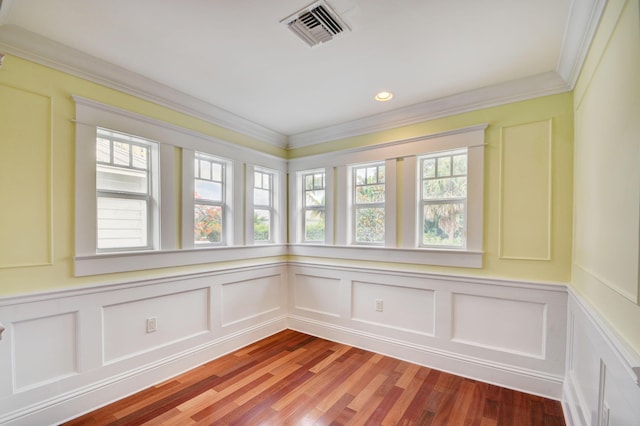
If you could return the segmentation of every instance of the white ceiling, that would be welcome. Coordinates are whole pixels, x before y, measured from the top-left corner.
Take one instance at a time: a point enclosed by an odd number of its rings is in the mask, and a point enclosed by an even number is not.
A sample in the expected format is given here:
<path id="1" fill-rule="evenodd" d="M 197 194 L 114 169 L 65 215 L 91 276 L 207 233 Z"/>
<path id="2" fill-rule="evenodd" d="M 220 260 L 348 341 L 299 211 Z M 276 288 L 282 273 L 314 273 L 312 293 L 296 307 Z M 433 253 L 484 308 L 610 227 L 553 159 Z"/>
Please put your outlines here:
<path id="1" fill-rule="evenodd" d="M 12 39 L 0 31 L 0 48 L 18 44 L 29 34 L 39 35 L 162 84 L 290 139 L 372 116 L 401 118 L 402 113 L 418 106 L 515 81 L 529 82 L 529 93 L 544 83 L 540 76 L 551 76 L 569 85 L 582 51 L 590 17 L 576 16 L 576 11 L 591 9 L 598 0 L 326 0 L 349 26 L 351 31 L 325 44 L 310 48 L 279 22 L 309 4 L 309 0 L 5 0 L 0 9 L 0 30 L 22 35 Z M 393 100 L 382 104 L 373 100 L 379 90 L 389 90 L 395 94 Z"/>

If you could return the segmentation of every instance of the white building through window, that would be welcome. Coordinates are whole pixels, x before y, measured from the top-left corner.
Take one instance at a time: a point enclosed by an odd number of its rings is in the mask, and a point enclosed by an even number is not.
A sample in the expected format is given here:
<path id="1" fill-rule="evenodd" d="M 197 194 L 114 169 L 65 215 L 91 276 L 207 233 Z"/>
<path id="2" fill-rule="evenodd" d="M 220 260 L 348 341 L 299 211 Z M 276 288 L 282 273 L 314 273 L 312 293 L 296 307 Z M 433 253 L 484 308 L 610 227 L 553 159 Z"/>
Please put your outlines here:
<path id="1" fill-rule="evenodd" d="M 155 225 L 157 214 L 156 188 L 158 183 L 153 176 L 158 163 L 152 160 L 157 149 L 156 143 L 136 137 L 98 127 L 96 142 L 96 203 L 97 251 L 142 250 L 155 248 Z"/>

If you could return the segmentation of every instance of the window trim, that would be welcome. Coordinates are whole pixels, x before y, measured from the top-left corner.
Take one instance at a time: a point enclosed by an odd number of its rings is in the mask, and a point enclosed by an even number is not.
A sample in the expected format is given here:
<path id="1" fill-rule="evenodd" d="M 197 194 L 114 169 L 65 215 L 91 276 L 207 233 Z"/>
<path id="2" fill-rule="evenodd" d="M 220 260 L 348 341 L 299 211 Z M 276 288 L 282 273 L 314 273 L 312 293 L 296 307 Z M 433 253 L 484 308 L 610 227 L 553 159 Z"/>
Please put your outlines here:
<path id="1" fill-rule="evenodd" d="M 289 161 L 290 174 L 298 171 L 320 167 L 335 168 L 336 188 L 348 188 L 337 193 L 334 211 L 336 240 L 333 244 L 317 245 L 301 244 L 299 239 L 293 239 L 289 251 L 290 255 L 415 264 L 477 268 L 482 268 L 482 252 L 485 131 L 488 125 L 484 123 L 459 129 L 352 149 L 298 158 Z M 416 230 L 418 225 L 417 158 L 431 153 L 459 149 L 468 147 L 468 185 L 467 208 L 468 212 L 467 229 L 467 245 L 465 249 L 447 249 L 420 247 Z M 385 247 L 350 243 L 346 235 L 351 235 L 350 206 L 350 177 L 348 168 L 352 164 L 386 161 L 385 184 L 387 210 L 385 214 Z M 397 206 L 402 201 L 402 210 L 398 213 Z M 299 197 L 298 192 L 293 192 L 294 196 Z M 290 200 L 296 206 L 297 200 Z"/>
<path id="2" fill-rule="evenodd" d="M 75 237 L 74 276 L 84 276 L 209 263 L 243 260 L 287 255 L 287 247 L 283 244 L 285 237 L 283 232 L 286 215 L 282 209 L 286 188 L 282 185 L 287 163 L 285 159 L 234 144 L 185 128 L 78 96 L 72 95 L 76 108 L 75 217 Z M 158 164 L 160 185 L 158 197 L 159 201 L 158 218 L 159 238 L 157 247 L 153 250 L 101 253 L 96 251 L 96 201 L 96 179 L 95 173 L 96 155 L 96 127 L 104 128 L 158 142 Z M 227 171 L 227 180 L 234 182 L 233 188 L 228 191 L 229 217 L 234 223 L 228 234 L 227 245 L 193 248 L 193 226 L 185 228 L 184 217 L 193 216 L 193 181 L 190 190 L 184 191 L 185 183 L 193 180 L 193 165 L 182 168 L 180 176 L 177 160 L 180 149 L 184 153 L 198 151 L 229 160 L 231 165 Z M 245 193 L 246 169 L 251 168 L 253 164 L 275 171 L 279 177 L 276 204 L 277 212 L 274 241 L 268 248 L 262 245 L 258 247 L 248 246 L 244 239 Z M 190 237 L 192 245 L 184 244 L 186 234 Z M 176 186 L 182 181 L 182 191 Z M 184 229 L 191 230 L 185 234 Z"/>
<path id="3" fill-rule="evenodd" d="M 298 177 L 300 181 L 300 197 L 301 201 L 300 228 L 301 242 L 309 244 L 324 244 L 326 240 L 326 235 L 327 231 L 326 227 L 327 205 L 327 175 L 325 169 L 314 169 L 316 170 L 311 170 L 299 172 Z M 321 240 L 307 240 L 306 223 L 306 217 L 307 211 L 320 211 L 324 213 L 325 219 L 323 237 Z M 321 205 L 317 205 L 307 206 L 306 201 L 306 195 L 307 191 L 306 184 L 306 177 L 311 175 L 313 182 L 312 192 L 320 189 L 324 191 L 324 203 Z M 315 183 L 315 175 L 322 174 L 323 186 L 320 188 L 316 188 Z"/>

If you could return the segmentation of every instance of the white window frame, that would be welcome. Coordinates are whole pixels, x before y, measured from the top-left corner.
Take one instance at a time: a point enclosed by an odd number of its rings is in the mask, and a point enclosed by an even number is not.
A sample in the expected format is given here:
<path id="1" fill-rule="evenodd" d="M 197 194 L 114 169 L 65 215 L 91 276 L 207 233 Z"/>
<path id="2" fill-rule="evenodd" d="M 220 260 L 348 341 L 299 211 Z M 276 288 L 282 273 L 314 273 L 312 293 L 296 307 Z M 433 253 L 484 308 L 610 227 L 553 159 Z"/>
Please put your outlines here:
<path id="1" fill-rule="evenodd" d="M 482 268 L 483 242 L 482 236 L 483 220 L 484 157 L 486 123 L 455 130 L 369 146 L 293 159 L 289 161 L 289 173 L 320 167 L 335 167 L 336 202 L 332 207 L 334 216 L 335 241 L 321 246 L 302 244 L 299 237 L 293 239 L 289 251 L 291 255 L 416 264 L 476 268 Z M 456 150 L 468 147 L 467 220 L 467 244 L 463 249 L 420 247 L 417 229 L 419 225 L 418 208 L 418 157 L 442 151 Z M 350 165 L 385 161 L 385 246 L 357 245 L 352 244 L 351 200 L 352 196 Z M 299 192 L 294 192 L 292 197 L 299 197 Z M 291 199 L 295 206 L 300 200 Z M 328 206 L 327 216 L 332 217 Z"/>
<path id="2" fill-rule="evenodd" d="M 145 194 L 125 191 L 115 191 L 96 188 L 96 199 L 105 198 L 132 199 L 144 201 L 147 209 L 146 244 L 141 246 L 105 248 L 99 248 L 96 235 L 96 253 L 108 253 L 147 250 L 153 250 L 158 247 L 159 223 L 159 206 L 158 199 L 159 179 L 158 142 L 143 139 L 133 135 L 129 135 L 109 129 L 98 128 L 96 136 L 110 141 L 110 162 L 96 161 L 96 172 L 99 165 L 102 165 L 119 169 L 139 171 L 139 169 L 129 166 L 115 164 L 113 142 L 123 143 L 131 146 L 144 146 L 148 151 L 146 175 L 147 173 L 147 190 Z M 115 135 L 99 135 L 101 130 Z M 129 149 L 130 158 L 133 150 Z"/>
<path id="3" fill-rule="evenodd" d="M 289 178 L 289 215 L 290 219 L 289 228 L 289 238 L 291 242 L 295 244 L 316 245 L 332 245 L 334 241 L 334 167 L 323 167 L 321 168 L 313 168 L 302 170 L 296 170 L 290 169 Z M 324 173 L 325 189 L 325 202 L 324 206 L 325 216 L 325 229 L 323 241 L 305 241 L 304 218 L 305 210 L 304 195 L 304 184 L 302 180 L 304 175 L 312 174 L 313 173 Z"/>
<path id="4" fill-rule="evenodd" d="M 286 195 L 285 174 L 281 171 L 260 165 L 251 164 L 247 164 L 245 168 L 245 179 L 246 183 L 245 188 L 245 204 L 246 208 L 245 223 L 245 244 L 250 245 L 263 246 L 267 245 L 282 244 L 285 242 L 286 216 L 286 211 L 284 207 L 286 204 Z M 254 203 L 255 173 L 257 172 L 271 175 L 270 205 L 260 205 L 256 206 Z M 253 217 L 256 209 L 270 210 L 270 237 L 268 241 L 254 241 L 254 226 Z"/>
<path id="5" fill-rule="evenodd" d="M 286 170 L 286 160 L 278 157 L 224 141 L 178 126 L 74 95 L 76 107 L 75 238 L 74 276 L 81 276 L 242 260 L 287 255 L 287 247 L 283 244 L 286 215 L 283 210 L 285 190 L 282 177 Z M 157 229 L 157 238 L 152 250 L 143 250 L 102 253 L 97 251 L 96 190 L 96 133 L 98 127 L 158 142 L 158 215 L 154 219 Z M 229 161 L 226 177 L 228 182 L 235 182 L 227 192 L 228 218 L 230 222 L 226 234 L 226 244 L 222 246 L 195 247 L 193 235 L 194 189 L 193 172 L 194 157 L 196 150 Z M 252 168 L 251 164 L 258 164 L 276 172 L 278 179 L 274 243 L 267 246 L 251 246 L 245 240 L 244 217 L 247 211 L 245 204 L 245 170 Z M 177 175 L 176 159 L 180 154 L 182 158 L 181 175 Z M 176 185 L 182 181 L 182 198 L 178 197 L 179 191 Z"/>
<path id="6" fill-rule="evenodd" d="M 462 149 L 450 150 L 433 153 L 419 157 L 417 166 L 418 190 L 418 209 L 417 213 L 418 219 L 418 223 L 416 227 L 418 246 L 424 248 L 462 250 L 466 249 L 467 243 L 467 221 L 468 217 L 467 198 L 467 194 L 463 197 L 442 197 L 430 199 L 424 199 L 423 186 L 425 180 L 433 180 L 442 178 L 437 176 L 438 164 L 438 158 L 451 157 L 451 175 L 444 178 L 464 177 L 468 179 L 468 174 L 460 175 L 453 174 L 453 157 L 463 154 L 467 157 L 467 166 L 468 164 L 468 148 Z M 424 207 L 428 205 L 448 204 L 453 202 L 463 204 L 463 227 L 462 231 L 463 237 L 463 244 L 459 246 L 455 245 L 445 245 L 425 244 L 423 240 L 424 212 Z M 436 176 L 432 178 L 425 177 L 423 174 L 423 163 L 431 159 L 435 159 L 435 170 Z"/>
<path id="7" fill-rule="evenodd" d="M 300 209 L 300 228 L 301 242 L 311 244 L 325 244 L 326 238 L 327 196 L 327 174 L 325 169 L 317 169 L 300 172 L 298 173 L 299 187 L 301 204 Z M 322 238 L 321 240 L 308 240 L 306 231 L 307 227 L 306 219 L 306 215 L 308 211 L 323 212 L 324 216 L 325 227 Z M 317 191 L 318 190 L 323 190 L 325 195 L 324 203 L 321 205 L 307 205 L 307 191 Z M 311 190 L 306 189 L 306 177 L 311 176 L 313 182 Z M 322 175 L 322 186 L 317 188 L 315 179 L 316 175 Z"/>
<path id="8" fill-rule="evenodd" d="M 194 194 L 194 211 L 196 204 L 215 206 L 221 208 L 222 216 L 221 231 L 221 237 L 219 242 L 196 242 L 193 236 L 193 244 L 197 247 L 203 248 L 217 246 L 224 246 L 230 243 L 228 242 L 233 240 L 232 234 L 233 224 L 233 219 L 230 206 L 233 198 L 233 164 L 230 160 L 221 158 L 205 152 L 199 151 L 193 152 L 192 150 L 189 155 L 184 156 L 186 161 L 193 157 L 192 165 L 194 164 L 193 172 L 194 176 L 193 182 L 195 186 L 196 175 L 195 162 L 200 155 L 202 161 L 203 160 L 218 164 L 222 167 L 221 180 L 221 201 L 215 201 L 195 198 L 195 189 L 190 192 Z M 195 222 L 190 229 L 194 230 Z"/>
<path id="9" fill-rule="evenodd" d="M 350 243 L 356 245 L 385 246 L 386 230 L 386 222 L 383 231 L 383 241 L 379 242 L 366 242 L 357 240 L 357 210 L 363 208 L 379 208 L 383 209 L 386 221 L 387 212 L 386 193 L 386 177 L 384 183 L 385 201 L 373 203 L 358 203 L 356 195 L 358 186 L 367 186 L 371 184 L 367 183 L 359 185 L 357 181 L 357 170 L 364 169 L 368 177 L 367 169 L 376 167 L 376 184 L 380 185 L 379 178 L 380 167 L 386 167 L 385 161 L 379 162 L 358 164 L 349 166 L 349 173 L 351 180 L 350 189 L 350 220 L 351 224 L 350 229 Z"/>

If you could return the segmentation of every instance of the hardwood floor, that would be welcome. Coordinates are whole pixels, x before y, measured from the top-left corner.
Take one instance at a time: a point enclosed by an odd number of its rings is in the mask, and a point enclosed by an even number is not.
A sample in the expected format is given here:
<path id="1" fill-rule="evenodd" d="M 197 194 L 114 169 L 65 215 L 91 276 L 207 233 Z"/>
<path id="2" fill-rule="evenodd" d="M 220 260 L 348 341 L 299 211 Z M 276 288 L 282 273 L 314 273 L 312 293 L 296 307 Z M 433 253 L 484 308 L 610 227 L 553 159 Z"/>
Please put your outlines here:
<path id="1" fill-rule="evenodd" d="M 559 402 L 460 377 L 290 330 L 286 330 L 155 386 L 71 421 L 66 425 L 187 425 L 191 424 L 250 425 L 517 425 L 564 425 L 562 410 Z"/>

